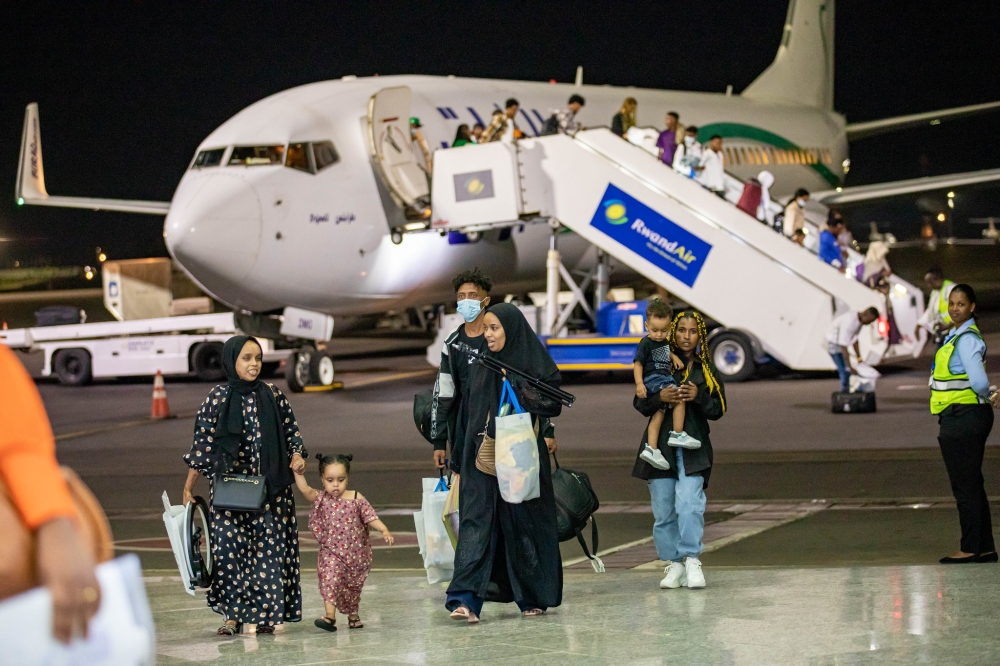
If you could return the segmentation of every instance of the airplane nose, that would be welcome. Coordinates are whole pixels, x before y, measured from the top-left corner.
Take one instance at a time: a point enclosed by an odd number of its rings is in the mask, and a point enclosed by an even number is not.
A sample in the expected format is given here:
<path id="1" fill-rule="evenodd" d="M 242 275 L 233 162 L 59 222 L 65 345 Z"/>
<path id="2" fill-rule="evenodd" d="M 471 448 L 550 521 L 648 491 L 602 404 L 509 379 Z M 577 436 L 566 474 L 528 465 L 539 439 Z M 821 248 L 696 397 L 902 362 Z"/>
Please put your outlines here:
<path id="1" fill-rule="evenodd" d="M 220 296 L 227 293 L 251 272 L 256 262 L 261 243 L 262 213 L 259 197 L 253 187 L 238 175 L 214 174 L 191 183 L 190 193 L 179 191 L 165 223 L 165 238 L 168 248 L 179 263 L 206 287 Z"/>

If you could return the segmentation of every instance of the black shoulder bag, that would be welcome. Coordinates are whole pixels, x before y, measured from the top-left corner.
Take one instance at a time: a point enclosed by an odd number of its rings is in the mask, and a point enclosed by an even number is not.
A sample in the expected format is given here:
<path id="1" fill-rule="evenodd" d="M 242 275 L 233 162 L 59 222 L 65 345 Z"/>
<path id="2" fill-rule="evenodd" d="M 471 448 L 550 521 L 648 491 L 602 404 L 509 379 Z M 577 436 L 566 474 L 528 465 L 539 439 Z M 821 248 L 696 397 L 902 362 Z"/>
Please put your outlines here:
<path id="1" fill-rule="evenodd" d="M 255 513 L 261 512 L 266 500 L 266 488 L 265 477 L 261 475 L 231 474 L 220 474 L 214 478 L 215 483 L 212 501 L 212 507 L 216 510 Z"/>

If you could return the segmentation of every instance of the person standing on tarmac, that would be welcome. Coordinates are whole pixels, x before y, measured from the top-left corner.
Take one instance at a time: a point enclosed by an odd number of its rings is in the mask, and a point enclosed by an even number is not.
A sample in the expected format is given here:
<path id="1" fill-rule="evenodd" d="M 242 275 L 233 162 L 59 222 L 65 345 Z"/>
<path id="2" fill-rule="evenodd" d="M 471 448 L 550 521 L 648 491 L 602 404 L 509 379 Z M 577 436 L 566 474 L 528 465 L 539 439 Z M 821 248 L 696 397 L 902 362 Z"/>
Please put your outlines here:
<path id="1" fill-rule="evenodd" d="M 957 505 L 961 529 L 960 549 L 939 561 L 943 564 L 994 563 L 998 560 L 993 537 L 989 502 L 984 486 L 982 468 L 985 446 L 994 422 L 993 408 L 1000 408 L 1000 398 L 990 384 L 985 369 L 986 346 L 974 318 L 976 295 L 974 289 L 966 284 L 958 284 L 951 289 L 948 301 L 948 310 L 953 327 L 935 357 L 930 380 L 930 411 L 939 418 L 939 444 Z"/>
<path id="2" fill-rule="evenodd" d="M 926 310 L 918 320 L 918 325 L 926 329 L 933 336 L 936 345 L 940 346 L 945 334 L 953 324 L 949 314 L 949 299 L 951 291 L 955 286 L 954 282 L 944 278 L 942 268 L 936 265 L 929 268 L 924 277 L 925 283 L 932 290 L 929 297 Z"/>
<path id="3" fill-rule="evenodd" d="M 466 321 L 447 337 L 441 352 L 441 360 L 432 399 L 430 437 L 435 442 L 433 455 L 435 466 L 439 469 L 444 468 L 447 442 L 452 442 L 451 470 L 457 474 L 461 468 L 461 461 L 458 457 L 468 423 L 468 404 L 470 356 L 465 350 L 469 348 L 484 355 L 488 349 L 484 334 L 484 318 L 486 309 L 490 302 L 489 292 L 492 286 L 492 280 L 477 268 L 459 273 L 452 282 L 456 293 L 457 311 Z"/>
<path id="4" fill-rule="evenodd" d="M 659 585 L 663 590 L 685 586 L 693 589 L 705 587 L 706 583 L 699 556 L 703 548 L 704 516 L 707 499 L 704 491 L 708 484 L 713 462 L 713 453 L 708 422 L 720 419 L 726 412 L 725 389 L 716 377 L 708 356 L 706 325 L 703 318 L 698 312 L 689 310 L 678 313 L 673 319 L 668 337 L 675 352 L 685 364 L 685 369 L 679 372 L 680 386 L 670 386 L 657 393 L 649 393 L 646 398 L 634 397 L 632 406 L 650 419 L 664 404 L 686 403 L 684 431 L 702 442 L 698 449 L 675 448 L 674 463 L 669 470 L 656 469 L 638 455 L 631 476 L 647 481 L 654 515 L 653 538 L 659 560 L 670 562 Z M 666 451 L 669 434 L 662 429 L 659 436 L 661 449 Z M 644 451 L 649 431 L 643 433 L 638 453 Z"/>

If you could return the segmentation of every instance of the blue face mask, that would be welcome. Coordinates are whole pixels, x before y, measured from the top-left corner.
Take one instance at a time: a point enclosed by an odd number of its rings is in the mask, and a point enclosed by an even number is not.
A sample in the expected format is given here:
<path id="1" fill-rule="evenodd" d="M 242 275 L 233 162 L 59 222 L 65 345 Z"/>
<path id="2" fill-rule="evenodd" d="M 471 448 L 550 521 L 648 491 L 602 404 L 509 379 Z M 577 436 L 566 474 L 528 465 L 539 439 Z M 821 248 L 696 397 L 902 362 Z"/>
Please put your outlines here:
<path id="1" fill-rule="evenodd" d="M 466 322 L 472 322 L 478 317 L 481 311 L 481 301 L 473 299 L 465 299 L 457 303 L 457 312 L 464 318 Z"/>

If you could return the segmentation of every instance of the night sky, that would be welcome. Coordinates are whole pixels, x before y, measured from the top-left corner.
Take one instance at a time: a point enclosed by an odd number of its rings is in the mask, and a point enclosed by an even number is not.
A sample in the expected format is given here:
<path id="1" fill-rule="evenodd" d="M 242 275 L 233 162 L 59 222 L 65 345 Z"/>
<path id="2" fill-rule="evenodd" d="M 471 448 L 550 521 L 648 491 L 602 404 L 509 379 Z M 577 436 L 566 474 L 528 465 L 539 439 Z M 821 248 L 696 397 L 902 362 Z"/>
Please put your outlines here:
<path id="1" fill-rule="evenodd" d="M 694 2 L 432 3 L 162 2 L 3 2 L 0 11 L 0 237 L 17 239 L 0 242 L 0 268 L 9 267 L 16 257 L 24 263 L 82 264 L 92 262 L 97 244 L 115 258 L 165 255 L 161 217 L 15 206 L 13 196 L 24 107 L 32 101 L 40 103 L 47 188 L 51 194 L 169 201 L 199 142 L 216 127 L 250 103 L 292 86 L 352 74 L 424 74 L 571 81 L 577 65 L 584 65 L 585 83 L 720 92 L 730 83 L 738 93 L 771 63 L 780 39 L 787 3 L 701 0 Z M 835 108 L 852 122 L 1000 100 L 1000 3 L 838 0 L 836 11 L 836 63 Z M 852 143 L 849 185 L 1000 167 L 1000 112 Z M 915 196 L 884 205 L 847 211 L 855 228 L 875 214 L 900 236 L 913 235 L 921 217 Z M 956 218 L 1000 214 L 1000 186 L 959 192 Z"/>

